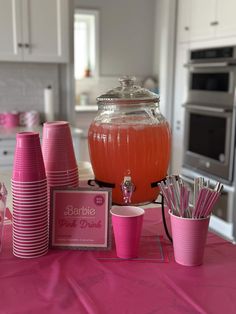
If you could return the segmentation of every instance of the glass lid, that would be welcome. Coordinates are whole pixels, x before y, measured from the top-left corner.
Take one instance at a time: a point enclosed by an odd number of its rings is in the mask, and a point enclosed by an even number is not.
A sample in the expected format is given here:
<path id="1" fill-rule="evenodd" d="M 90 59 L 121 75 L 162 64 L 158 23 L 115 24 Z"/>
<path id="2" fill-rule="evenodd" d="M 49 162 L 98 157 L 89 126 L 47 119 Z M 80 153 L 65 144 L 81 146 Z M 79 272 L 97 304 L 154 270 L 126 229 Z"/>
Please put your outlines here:
<path id="1" fill-rule="evenodd" d="M 156 94 L 152 92 L 147 89 L 140 87 L 142 86 L 135 85 L 136 78 L 134 77 L 128 76 L 124 76 L 119 79 L 121 86 L 119 86 L 98 97 L 97 96 L 97 100 L 98 104 L 113 103 L 120 103 L 118 104 L 126 103 L 124 104 L 131 103 L 144 103 L 142 102 L 150 103 L 154 103 L 159 102 L 159 95 Z"/>

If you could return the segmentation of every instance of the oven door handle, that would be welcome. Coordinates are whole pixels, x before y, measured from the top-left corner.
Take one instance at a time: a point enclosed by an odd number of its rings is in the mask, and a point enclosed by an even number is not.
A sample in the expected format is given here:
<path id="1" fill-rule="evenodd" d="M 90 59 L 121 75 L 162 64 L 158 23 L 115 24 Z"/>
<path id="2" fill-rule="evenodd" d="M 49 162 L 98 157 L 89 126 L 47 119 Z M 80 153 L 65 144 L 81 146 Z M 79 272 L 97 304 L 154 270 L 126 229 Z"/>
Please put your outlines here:
<path id="1" fill-rule="evenodd" d="M 230 66 L 235 67 L 236 65 L 235 63 L 225 62 L 213 62 L 211 63 L 189 63 L 184 65 L 184 67 L 191 68 L 220 68 Z"/>
<path id="2" fill-rule="evenodd" d="M 232 109 L 224 108 L 216 108 L 208 106 L 202 106 L 186 104 L 181 105 L 187 109 L 195 109 L 203 111 L 207 111 L 221 113 L 228 112 L 232 112 Z"/>

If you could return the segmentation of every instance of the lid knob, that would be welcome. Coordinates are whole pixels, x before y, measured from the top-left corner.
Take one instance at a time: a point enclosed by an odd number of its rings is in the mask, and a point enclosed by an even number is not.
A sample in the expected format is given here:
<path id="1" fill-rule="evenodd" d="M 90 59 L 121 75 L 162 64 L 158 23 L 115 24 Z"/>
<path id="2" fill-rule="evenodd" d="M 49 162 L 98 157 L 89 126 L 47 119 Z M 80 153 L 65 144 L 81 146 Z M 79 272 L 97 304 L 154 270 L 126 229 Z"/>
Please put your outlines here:
<path id="1" fill-rule="evenodd" d="M 124 76 L 120 78 L 119 79 L 120 85 L 121 83 L 122 88 L 134 86 L 135 80 L 136 82 L 136 77 L 132 76 L 126 76 L 128 75 Z"/>

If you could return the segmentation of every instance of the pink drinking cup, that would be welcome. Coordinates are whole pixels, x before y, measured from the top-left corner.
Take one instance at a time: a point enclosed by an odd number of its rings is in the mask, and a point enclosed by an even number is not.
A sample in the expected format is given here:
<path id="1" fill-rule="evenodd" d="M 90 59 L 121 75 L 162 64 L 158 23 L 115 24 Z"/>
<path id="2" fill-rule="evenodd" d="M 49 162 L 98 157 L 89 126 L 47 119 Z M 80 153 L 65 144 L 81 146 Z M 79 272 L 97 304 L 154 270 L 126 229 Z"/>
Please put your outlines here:
<path id="1" fill-rule="evenodd" d="M 43 125 L 43 137 L 45 140 L 52 139 L 63 139 L 67 136 L 70 137 L 71 135 L 69 123 L 68 121 L 55 121 L 51 122 L 45 122 Z"/>
<path id="2" fill-rule="evenodd" d="M 13 204 L 13 212 L 23 213 L 33 213 L 40 212 L 44 210 L 47 210 L 48 206 L 48 201 L 47 203 L 34 205 L 34 204 L 28 206 L 22 205 Z"/>
<path id="3" fill-rule="evenodd" d="M 17 254 L 20 253 L 18 254 L 22 254 L 26 255 L 25 254 L 29 256 L 31 256 L 31 255 L 36 253 L 40 253 L 41 251 L 48 250 L 48 246 L 43 246 L 38 248 L 32 249 L 28 249 L 30 250 L 24 249 L 26 250 L 16 247 L 13 246 L 13 252 Z"/>
<path id="4" fill-rule="evenodd" d="M 110 212 L 112 216 L 112 222 L 115 240 L 116 248 L 116 252 L 118 257 L 126 259 L 137 258 L 138 256 L 139 246 L 140 240 L 143 221 L 144 211 L 142 208 L 133 206 L 113 206 Z"/>
<path id="5" fill-rule="evenodd" d="M 65 147 L 63 151 L 61 152 L 56 152 L 53 148 L 53 147 L 46 151 L 43 147 L 43 155 L 45 167 L 46 171 L 65 171 L 72 168 L 75 168 L 77 165 L 73 147 L 69 148 Z"/>
<path id="6" fill-rule="evenodd" d="M 48 218 L 48 214 L 46 211 L 43 215 L 34 217 L 28 217 L 28 218 L 26 217 L 18 216 L 15 214 L 13 214 L 13 220 L 18 223 L 24 223 L 22 224 L 34 222 L 39 222 L 47 218 Z"/>
<path id="7" fill-rule="evenodd" d="M 27 251 L 21 250 L 14 247 L 13 248 L 13 253 L 16 257 L 23 258 L 34 258 L 39 257 L 46 254 L 48 251 L 48 246 L 43 247 L 45 248 L 38 248 L 37 250 Z"/>
<path id="8" fill-rule="evenodd" d="M 39 242 L 48 241 L 49 239 L 50 238 L 46 235 L 47 236 L 41 236 L 37 238 L 33 237 L 31 238 L 29 237 L 25 239 L 17 238 L 19 237 L 14 236 L 15 243 L 19 243 L 20 245 L 20 243 L 24 244 L 23 243 L 27 245 L 29 244 L 30 246 L 30 244 Z"/>
<path id="9" fill-rule="evenodd" d="M 48 250 L 44 250 L 40 253 L 34 254 L 30 254 L 29 256 L 27 255 L 18 253 L 13 250 L 13 252 L 14 256 L 20 258 L 29 259 L 41 257 L 47 254 Z"/>
<path id="10" fill-rule="evenodd" d="M 38 193 L 29 193 L 17 192 L 14 190 L 12 190 L 12 195 L 14 199 L 27 200 L 33 199 L 31 200 L 41 199 L 45 197 L 45 193 L 47 193 L 47 188 L 46 190 L 42 190 L 42 192 L 39 191 Z"/>
<path id="11" fill-rule="evenodd" d="M 38 211 L 25 212 L 14 210 L 13 213 L 13 217 L 19 220 L 29 220 L 38 218 L 41 219 L 41 217 L 49 216 L 48 215 L 47 207 L 43 209 Z"/>
<path id="12" fill-rule="evenodd" d="M 13 227 L 18 229 L 19 230 L 27 230 L 27 231 L 39 229 L 43 228 L 48 225 L 48 217 L 47 217 L 43 219 L 43 220 L 35 222 L 24 223 L 16 221 L 13 218 Z"/>
<path id="13" fill-rule="evenodd" d="M 65 183 L 63 184 L 68 184 L 78 182 L 78 176 L 73 177 L 75 178 L 67 178 L 55 180 L 56 179 L 52 180 L 51 178 L 49 179 L 48 177 L 48 184 L 51 185 L 56 185 L 57 183 L 61 184 Z"/>
<path id="14" fill-rule="evenodd" d="M 47 178 L 50 178 L 50 180 L 60 180 L 69 179 L 69 180 L 71 179 L 78 178 L 79 175 L 78 172 L 76 172 L 72 174 L 66 174 L 58 176 L 52 176 L 52 175 L 47 173 Z"/>
<path id="15" fill-rule="evenodd" d="M 39 134 L 35 132 L 21 132 L 17 134 L 16 141 L 16 147 L 14 159 L 12 180 L 22 182 L 31 182 L 40 181 L 46 178 L 45 168 L 44 165 L 43 158 L 40 146 Z"/>
<path id="16" fill-rule="evenodd" d="M 40 189 L 26 189 L 16 188 L 12 187 L 12 194 L 19 197 L 33 197 L 37 195 L 38 196 L 43 196 L 47 190 L 48 186 L 46 184 L 46 186 Z"/>
<path id="17" fill-rule="evenodd" d="M 38 228 L 34 228 L 33 230 L 21 229 L 16 226 L 13 225 L 13 235 L 15 235 L 19 238 L 30 237 L 36 237 L 36 238 L 40 236 L 47 236 L 49 233 L 49 227 L 47 226 L 42 227 Z"/>
<path id="18" fill-rule="evenodd" d="M 45 180 L 45 182 L 43 184 L 39 185 L 18 185 L 12 182 L 11 187 L 12 185 L 12 191 L 19 194 L 21 193 L 24 194 L 32 194 L 43 193 L 46 189 L 47 191 L 47 180 Z"/>
<path id="19" fill-rule="evenodd" d="M 71 169 L 63 171 L 47 171 L 48 176 L 49 175 L 56 176 L 60 176 L 69 175 L 75 173 L 79 172 L 78 171 L 78 167 L 73 168 L 75 169 Z"/>
<path id="20" fill-rule="evenodd" d="M 196 219 L 179 217 L 174 215 L 169 211 L 171 224 L 174 251 L 175 261 L 180 264 L 186 266 L 197 266 L 202 264 L 203 262 L 204 253 L 210 218 L 211 217 Z"/>
<path id="21" fill-rule="evenodd" d="M 18 127 L 19 125 L 19 116 L 20 116 L 18 112 L 8 112 L 0 114 L 0 125 L 1 125 L 5 128 L 11 128 Z"/>
<path id="22" fill-rule="evenodd" d="M 37 246 L 41 244 L 46 243 L 44 244 L 48 243 L 49 239 L 48 236 L 46 236 L 40 239 L 32 240 L 25 241 L 24 239 L 23 241 L 21 240 L 18 241 L 15 237 L 14 240 L 14 242 L 17 247 L 19 246 L 20 248 L 20 246 L 29 247 Z"/>
<path id="23" fill-rule="evenodd" d="M 77 167 L 77 164 L 74 152 L 73 143 L 69 125 L 67 121 L 56 121 L 54 122 L 48 122 L 44 123 L 43 132 L 43 143 L 42 147 L 43 155 L 46 171 L 65 171 L 69 169 L 73 169 Z"/>
<path id="24" fill-rule="evenodd" d="M 39 146 L 40 148 L 40 142 L 39 133 L 35 132 L 18 132 L 16 138 L 16 148 L 23 149 L 31 149 L 33 150 L 38 148 Z"/>
<path id="25" fill-rule="evenodd" d="M 25 252 L 28 253 L 26 252 L 30 253 L 28 252 L 38 251 L 44 248 L 48 247 L 48 244 L 45 240 L 44 242 L 36 244 L 32 244 L 31 246 L 29 245 L 14 243 L 14 249 L 17 251 Z"/>
<path id="26" fill-rule="evenodd" d="M 45 237 L 49 235 L 49 231 L 47 226 L 46 228 L 38 230 L 30 231 L 28 232 L 20 230 L 20 232 L 17 228 L 13 228 L 13 237 L 19 239 L 17 240 L 23 239 L 21 240 L 32 239 L 37 239 L 41 237 L 45 236 Z"/>

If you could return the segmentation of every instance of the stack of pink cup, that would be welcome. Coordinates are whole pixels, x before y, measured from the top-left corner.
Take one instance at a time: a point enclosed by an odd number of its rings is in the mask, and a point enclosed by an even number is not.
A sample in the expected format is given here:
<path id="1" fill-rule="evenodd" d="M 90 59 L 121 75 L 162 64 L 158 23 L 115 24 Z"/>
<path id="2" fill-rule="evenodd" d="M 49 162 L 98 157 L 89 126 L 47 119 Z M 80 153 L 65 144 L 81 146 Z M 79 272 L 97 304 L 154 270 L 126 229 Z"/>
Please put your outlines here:
<path id="1" fill-rule="evenodd" d="M 41 256 L 47 253 L 49 240 L 49 221 L 48 208 L 47 183 L 41 148 L 40 143 L 39 134 L 34 132 L 23 132 L 17 134 L 16 141 L 16 145 L 13 169 L 12 182 L 13 210 L 13 254 L 18 257 L 23 258 L 32 258 Z"/>
<path id="2" fill-rule="evenodd" d="M 71 187 L 75 188 L 78 187 L 79 182 L 77 162 L 75 157 L 71 133 L 70 130 L 69 123 L 65 121 L 57 121 L 53 122 L 48 122 L 44 123 L 43 130 L 43 141 L 42 148 L 44 161 L 48 183 L 49 188 L 54 187 Z"/>

